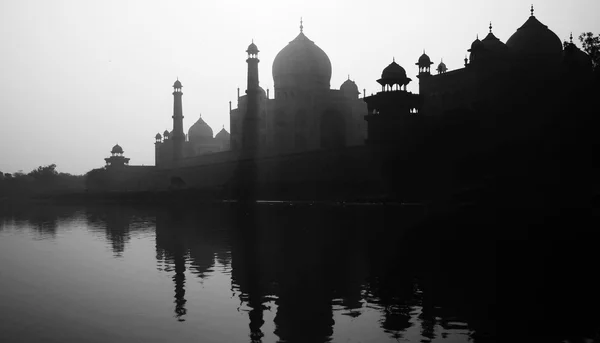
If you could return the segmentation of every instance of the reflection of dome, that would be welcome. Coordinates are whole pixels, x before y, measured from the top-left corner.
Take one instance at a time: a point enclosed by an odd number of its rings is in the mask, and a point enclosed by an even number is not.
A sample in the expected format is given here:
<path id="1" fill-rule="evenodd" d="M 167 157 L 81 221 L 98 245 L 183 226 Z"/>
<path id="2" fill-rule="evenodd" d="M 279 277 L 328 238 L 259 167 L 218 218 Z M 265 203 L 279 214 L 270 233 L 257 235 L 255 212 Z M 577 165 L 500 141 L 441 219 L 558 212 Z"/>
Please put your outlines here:
<path id="1" fill-rule="evenodd" d="M 190 141 L 201 139 L 207 139 L 205 138 L 213 139 L 213 131 L 207 123 L 200 117 L 190 128 L 188 131 L 188 137 Z"/>
<path id="2" fill-rule="evenodd" d="M 223 127 L 222 130 L 219 131 L 215 137 L 215 139 L 220 140 L 229 140 L 230 136 L 230 135 L 227 130 L 226 131 Z"/>
<path id="3" fill-rule="evenodd" d="M 522 57 L 544 57 L 558 60 L 562 52 L 562 45 L 561 41 L 555 33 L 548 29 L 548 27 L 537 20 L 535 16 L 531 15 L 527 21 L 509 38 L 506 44 L 509 48 L 513 50 L 516 55 Z"/>
<path id="4" fill-rule="evenodd" d="M 323 50 L 316 45 L 301 32 L 298 36 L 279 52 L 275 58 L 273 63 L 272 70 L 275 88 L 303 88 L 307 89 L 314 88 L 329 89 L 332 70 L 331 63 L 328 57 Z"/>
<path id="5" fill-rule="evenodd" d="M 344 94 L 349 95 L 355 96 L 360 93 L 358 89 L 358 87 L 355 82 L 349 79 L 347 79 L 340 87 L 340 89 Z"/>
<path id="6" fill-rule="evenodd" d="M 123 150 L 121 146 L 117 144 L 112 148 L 111 153 L 114 154 L 123 154 L 124 151 Z"/>

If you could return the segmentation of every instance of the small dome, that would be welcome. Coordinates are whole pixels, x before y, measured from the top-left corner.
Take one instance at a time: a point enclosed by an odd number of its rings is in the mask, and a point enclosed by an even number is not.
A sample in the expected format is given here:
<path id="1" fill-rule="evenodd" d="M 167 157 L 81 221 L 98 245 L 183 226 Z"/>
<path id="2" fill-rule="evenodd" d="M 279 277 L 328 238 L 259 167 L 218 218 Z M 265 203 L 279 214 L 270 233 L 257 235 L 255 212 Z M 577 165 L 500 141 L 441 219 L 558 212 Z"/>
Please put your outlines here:
<path id="1" fill-rule="evenodd" d="M 182 88 L 182 86 L 181 82 L 177 79 L 174 84 L 173 87 L 174 88 Z"/>
<path id="2" fill-rule="evenodd" d="M 162 139 L 162 137 L 160 133 L 157 133 L 155 137 L 156 140 L 158 140 Z"/>
<path id="3" fill-rule="evenodd" d="M 573 43 L 568 43 L 565 48 L 563 54 L 563 62 L 568 68 L 572 68 L 591 73 L 593 69 L 591 57 L 588 54 L 581 50 Z"/>
<path id="4" fill-rule="evenodd" d="M 514 51 L 517 56 L 526 57 L 538 57 L 549 58 L 554 60 L 559 59 L 562 52 L 562 43 L 558 36 L 545 25 L 538 21 L 535 16 L 531 15 L 527 21 L 509 38 L 506 44 L 510 49 Z"/>
<path id="5" fill-rule="evenodd" d="M 470 52 L 481 50 L 483 47 L 484 49 L 484 43 L 483 45 L 482 41 L 477 38 L 475 39 L 471 45 L 470 49 L 466 50 Z"/>
<path id="6" fill-rule="evenodd" d="M 406 70 L 394 61 L 383 70 L 381 78 L 384 79 L 399 79 L 406 78 Z"/>
<path id="7" fill-rule="evenodd" d="M 249 54 L 258 54 L 259 51 L 256 45 L 252 42 L 248 47 L 246 51 Z"/>
<path id="8" fill-rule="evenodd" d="M 121 146 L 117 144 L 112 148 L 111 153 L 114 154 L 123 154 L 124 151 L 123 150 Z"/>
<path id="9" fill-rule="evenodd" d="M 358 87 L 355 82 L 349 79 L 348 79 L 340 86 L 340 90 L 345 94 L 350 95 L 355 95 L 360 94 Z"/>
<path id="10" fill-rule="evenodd" d="M 441 73 L 443 73 L 447 71 L 447 67 L 443 61 L 441 61 L 437 68 L 437 71 Z"/>
<path id="11" fill-rule="evenodd" d="M 166 129 L 163 133 L 163 137 L 168 138 L 170 135 L 169 131 L 167 130 Z"/>
<path id="12" fill-rule="evenodd" d="M 230 135 L 228 131 L 224 129 L 224 127 L 219 131 L 215 137 L 215 139 L 220 140 L 229 140 L 230 136 Z"/>
<path id="13" fill-rule="evenodd" d="M 192 125 L 188 131 L 188 137 L 190 141 L 200 140 L 205 139 L 213 139 L 213 131 L 207 123 L 203 120 L 201 116 L 193 125 Z"/>
<path id="14" fill-rule="evenodd" d="M 425 67 L 429 66 L 433 63 L 427 54 L 424 52 L 420 57 L 418 60 L 418 63 L 415 63 L 420 66 L 425 66 Z"/>
<path id="15" fill-rule="evenodd" d="M 498 39 L 491 31 L 481 42 L 482 46 L 488 51 L 493 52 L 491 53 L 505 54 L 508 52 L 508 48 L 505 43 L 504 43 Z"/>
<path id="16" fill-rule="evenodd" d="M 275 58 L 272 67 L 272 72 L 275 89 L 280 88 L 329 89 L 332 70 L 331 63 L 326 53 L 312 41 L 301 32 L 300 34 L 278 53 Z"/>

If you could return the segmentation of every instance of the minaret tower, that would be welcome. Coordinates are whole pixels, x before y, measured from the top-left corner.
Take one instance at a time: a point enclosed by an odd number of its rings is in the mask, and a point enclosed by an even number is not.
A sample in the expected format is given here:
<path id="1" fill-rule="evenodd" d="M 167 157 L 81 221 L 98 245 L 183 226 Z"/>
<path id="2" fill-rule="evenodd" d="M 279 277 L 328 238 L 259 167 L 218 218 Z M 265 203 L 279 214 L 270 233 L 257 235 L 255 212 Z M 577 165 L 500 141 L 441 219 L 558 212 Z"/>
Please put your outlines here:
<path id="1" fill-rule="evenodd" d="M 425 50 L 423 50 L 423 54 L 419 58 L 417 63 L 415 63 L 418 67 L 419 71 L 418 78 L 421 79 L 425 77 L 431 76 L 430 69 L 430 67 L 433 63 L 429 57 L 425 52 Z"/>
<path id="2" fill-rule="evenodd" d="M 173 119 L 173 130 L 170 139 L 172 140 L 173 150 L 173 159 L 178 160 L 182 158 L 183 152 L 183 147 L 185 139 L 185 135 L 183 129 L 183 119 L 184 117 L 182 113 L 182 92 L 181 90 L 182 86 L 181 82 L 177 79 L 173 86 L 174 90 L 173 94 L 174 98 Z"/>
<path id="3" fill-rule="evenodd" d="M 243 130 L 242 135 L 242 150 L 246 152 L 252 151 L 256 151 L 258 144 L 258 140 L 259 134 L 258 130 L 259 99 L 260 92 L 258 72 L 258 65 L 259 61 L 258 56 L 259 51 L 256 45 L 252 42 L 247 48 L 248 57 L 246 61 L 248 64 L 247 87 L 246 93 L 247 95 L 247 103 L 246 112 L 244 116 L 244 121 L 242 125 Z"/>

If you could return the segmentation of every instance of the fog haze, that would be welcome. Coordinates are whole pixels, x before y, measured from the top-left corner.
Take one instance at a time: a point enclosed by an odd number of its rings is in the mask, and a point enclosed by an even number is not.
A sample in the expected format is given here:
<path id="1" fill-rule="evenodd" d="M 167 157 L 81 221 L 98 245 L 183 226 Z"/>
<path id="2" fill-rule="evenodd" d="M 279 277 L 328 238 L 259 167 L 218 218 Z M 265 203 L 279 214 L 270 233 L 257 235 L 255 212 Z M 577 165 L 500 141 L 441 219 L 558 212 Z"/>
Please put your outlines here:
<path id="1" fill-rule="evenodd" d="M 450 70 L 461 68 L 467 50 L 478 33 L 481 39 L 487 34 L 490 20 L 495 35 L 504 42 L 528 19 L 530 3 L 520 1 L 380 1 L 370 2 L 346 1 L 113 1 L 4 1 L 0 6 L 0 37 L 3 47 L 0 57 L 1 92 L 0 103 L 0 172 L 30 171 L 40 165 L 56 163 L 58 171 L 79 174 L 101 166 L 115 143 L 121 144 L 132 165 L 154 165 L 154 134 L 172 128 L 173 95 L 171 87 L 177 76 L 183 85 L 183 108 L 185 132 L 201 115 L 216 133 L 223 127 L 229 130 L 229 101 L 237 108 L 236 94 L 238 86 L 242 95 L 246 85 L 246 48 L 253 38 L 260 51 L 260 85 L 273 93 L 271 66 L 276 54 L 299 33 L 300 17 L 304 19 L 304 33 L 328 54 L 332 64 L 331 89 L 337 89 L 348 76 L 369 94 L 379 91 L 378 79 L 382 69 L 395 59 L 413 80 L 407 89 L 415 93 L 418 89 L 416 61 L 424 49 L 437 66 L 442 58 Z M 567 40 L 570 32 L 575 36 L 582 32 L 600 33 L 600 24 L 597 19 L 600 4 L 597 0 L 555 1 L 535 1 L 535 16 L 557 34 L 561 40 Z"/>

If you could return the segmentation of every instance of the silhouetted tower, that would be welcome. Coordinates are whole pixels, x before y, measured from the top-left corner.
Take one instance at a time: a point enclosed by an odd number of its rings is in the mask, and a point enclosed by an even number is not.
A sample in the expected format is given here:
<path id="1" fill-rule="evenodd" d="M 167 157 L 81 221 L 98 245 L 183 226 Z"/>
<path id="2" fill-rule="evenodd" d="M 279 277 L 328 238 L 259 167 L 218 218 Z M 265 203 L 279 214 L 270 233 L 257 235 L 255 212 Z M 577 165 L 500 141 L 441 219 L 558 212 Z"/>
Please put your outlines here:
<path id="1" fill-rule="evenodd" d="M 185 134 L 183 130 L 183 119 L 184 117 L 182 113 L 182 92 L 181 90 L 182 86 L 181 82 L 177 79 L 173 86 L 174 90 L 173 94 L 174 96 L 173 123 L 173 129 L 171 133 L 170 139 L 172 140 L 173 150 L 173 159 L 178 160 L 182 158 L 183 152 L 183 147 L 185 139 Z"/>
<path id="2" fill-rule="evenodd" d="M 382 85 L 382 91 L 374 95 L 363 98 L 367 104 L 368 112 L 364 119 L 368 122 L 368 133 L 367 144 L 395 144 L 408 132 L 415 127 L 409 125 L 416 120 L 412 117 L 418 117 L 413 115 L 417 113 L 420 106 L 420 96 L 406 91 L 406 86 L 412 80 L 406 76 L 405 69 L 394 61 L 384 69 L 381 77 L 377 82 Z"/>
<path id="3" fill-rule="evenodd" d="M 427 54 L 426 54 L 424 50 L 423 53 L 415 64 L 418 66 L 419 70 L 418 78 L 421 79 L 425 77 L 431 76 L 430 69 L 430 67 L 433 63 Z"/>
<path id="4" fill-rule="evenodd" d="M 123 156 L 124 151 L 120 145 L 117 144 L 112 148 L 111 152 L 111 156 L 109 158 L 105 158 L 106 163 L 106 167 L 109 169 L 119 169 L 124 167 L 128 165 L 130 159 Z"/>
<path id="5" fill-rule="evenodd" d="M 423 49 L 423 53 L 415 64 L 418 66 L 419 72 L 417 76 L 419 79 L 421 81 L 427 78 L 431 76 L 430 69 L 430 68 L 433 63 L 429 57 L 425 52 Z M 419 91 L 421 94 L 421 82 L 419 84 Z"/>
<path id="6" fill-rule="evenodd" d="M 248 57 L 246 61 L 248 64 L 247 87 L 246 93 L 247 95 L 247 105 L 242 126 L 243 130 L 242 135 L 242 151 L 248 152 L 256 150 L 258 145 L 258 131 L 259 97 L 260 93 L 258 73 L 258 65 L 259 61 L 258 56 L 259 51 L 256 45 L 252 42 L 247 48 Z"/>

